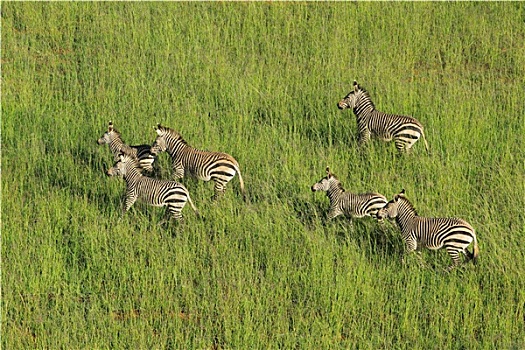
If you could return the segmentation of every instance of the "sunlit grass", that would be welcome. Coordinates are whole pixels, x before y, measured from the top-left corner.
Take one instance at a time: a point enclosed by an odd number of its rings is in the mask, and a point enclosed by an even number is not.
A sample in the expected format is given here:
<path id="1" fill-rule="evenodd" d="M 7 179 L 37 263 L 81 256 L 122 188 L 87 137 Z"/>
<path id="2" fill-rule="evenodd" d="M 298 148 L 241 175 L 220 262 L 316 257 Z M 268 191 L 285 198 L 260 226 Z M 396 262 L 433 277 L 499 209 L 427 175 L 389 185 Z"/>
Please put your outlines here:
<path id="1" fill-rule="evenodd" d="M 525 11 L 515 3 L 131 3 L 6 3 L 2 3 L 2 347 L 19 349 L 48 348 L 412 348 L 524 348 L 525 258 L 521 248 L 525 230 L 525 174 L 523 109 L 525 66 Z M 161 223 L 165 211 L 138 203 L 122 218 L 121 213 L 125 182 L 103 174 L 113 164 L 109 149 L 95 144 L 111 119 L 129 144 L 152 143 L 157 122 L 179 130 L 192 147 L 229 153 L 239 161 L 251 203 L 244 204 L 236 177 L 220 202 L 212 202 L 213 184 L 184 179 L 203 218 L 184 208 L 185 223 Z M 309 187 L 323 176 L 327 165 L 337 174 L 346 190 L 357 192 L 376 191 L 390 197 L 404 188 L 420 215 L 463 217 L 476 228 L 481 251 L 480 261 L 447 274 L 442 271 L 451 262 L 445 251 L 423 251 L 424 267 L 412 256 L 402 263 L 403 243 L 393 222 L 382 227 L 369 218 L 350 223 L 341 217 L 327 223 L 328 198 L 321 193 L 312 193 Z M 431 152 L 429 156 L 419 141 L 408 156 L 399 156 L 393 144 L 374 140 L 363 150 L 357 149 L 355 115 L 337 110 L 336 102 L 348 92 L 354 79 L 367 88 L 379 111 L 412 115 L 423 123 Z M 164 153 L 159 160 L 163 176 L 170 176 L 170 161 Z"/>

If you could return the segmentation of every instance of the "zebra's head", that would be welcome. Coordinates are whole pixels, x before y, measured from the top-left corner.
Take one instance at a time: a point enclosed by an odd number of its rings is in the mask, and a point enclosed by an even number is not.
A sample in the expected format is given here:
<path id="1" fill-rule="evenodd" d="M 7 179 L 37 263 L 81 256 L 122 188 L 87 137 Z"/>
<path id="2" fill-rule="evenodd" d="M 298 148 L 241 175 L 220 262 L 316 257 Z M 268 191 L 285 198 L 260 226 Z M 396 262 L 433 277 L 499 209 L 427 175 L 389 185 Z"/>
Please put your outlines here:
<path id="1" fill-rule="evenodd" d="M 339 109 L 343 110 L 348 108 L 353 109 L 355 109 L 361 97 L 366 94 L 366 90 L 362 89 L 356 81 L 353 82 L 354 89 L 347 94 L 343 99 L 339 101 L 337 105 Z"/>
<path id="2" fill-rule="evenodd" d="M 313 185 L 312 184 L 311 190 L 314 192 L 318 191 L 322 191 L 326 192 L 328 191 L 335 186 L 340 186 L 340 182 L 335 175 L 331 173 L 329 167 L 326 168 L 327 175 L 323 178 Z"/>
<path id="3" fill-rule="evenodd" d="M 175 142 L 180 142 L 185 143 L 180 134 L 176 131 L 167 127 L 162 127 L 160 123 L 155 128 L 156 134 L 157 132 L 157 137 L 150 149 L 150 153 L 154 156 L 161 152 L 168 151 L 169 153 Z"/>
<path id="4" fill-rule="evenodd" d="M 156 139 L 151 147 L 150 152 L 151 154 L 156 155 L 161 152 L 162 152 L 166 151 L 167 147 L 166 136 L 168 133 L 170 129 L 163 127 L 159 122 L 155 128 L 157 135 Z"/>
<path id="5" fill-rule="evenodd" d="M 108 127 L 108 130 L 104 133 L 102 137 L 97 140 L 98 144 L 101 145 L 106 144 L 110 144 L 114 138 L 120 135 L 116 129 L 115 130 L 113 124 L 110 120 Z"/>
<path id="6" fill-rule="evenodd" d="M 398 216 L 398 212 L 400 200 L 402 198 L 406 198 L 405 195 L 405 190 L 403 189 L 399 194 L 395 195 L 393 199 L 389 201 L 386 205 L 377 212 L 377 220 L 381 220 L 385 218 L 392 219 L 396 218 Z"/>
<path id="7" fill-rule="evenodd" d="M 117 161 L 112 168 L 108 169 L 109 170 L 105 173 L 109 176 L 119 176 L 124 177 L 128 174 L 129 170 L 133 168 L 138 169 L 139 167 L 138 162 L 135 156 L 124 151 L 124 152 L 120 154 Z"/>

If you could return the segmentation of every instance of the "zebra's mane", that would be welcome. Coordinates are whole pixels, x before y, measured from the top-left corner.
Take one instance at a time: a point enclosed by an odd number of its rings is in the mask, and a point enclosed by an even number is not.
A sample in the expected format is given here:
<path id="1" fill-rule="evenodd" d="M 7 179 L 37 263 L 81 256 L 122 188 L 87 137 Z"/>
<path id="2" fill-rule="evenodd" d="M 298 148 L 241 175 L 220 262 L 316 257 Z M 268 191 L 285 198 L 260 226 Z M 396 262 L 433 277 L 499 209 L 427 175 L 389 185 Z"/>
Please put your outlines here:
<path id="1" fill-rule="evenodd" d="M 339 189 L 343 191 L 343 192 L 345 191 L 343 187 L 341 182 L 335 174 L 331 174 L 331 178 L 334 178 L 336 180 L 335 187 L 336 185 L 338 190 Z"/>
<path id="2" fill-rule="evenodd" d="M 410 201 L 403 195 L 399 195 L 399 197 L 398 198 L 403 201 L 403 207 L 410 211 L 411 212 L 416 216 L 418 216 L 418 214 L 416 210 Z"/>
<path id="3" fill-rule="evenodd" d="M 124 143 L 121 148 L 120 153 L 132 157 L 137 158 L 137 154 L 136 149 L 135 149 L 128 145 Z"/>
<path id="4" fill-rule="evenodd" d="M 169 128 L 165 128 L 165 130 L 171 137 L 180 142 L 186 145 L 187 143 L 187 142 L 182 136 L 180 133 L 174 130 Z"/>
<path id="5" fill-rule="evenodd" d="M 132 151 L 131 147 L 127 146 L 126 147 L 128 148 L 123 148 L 121 152 L 121 155 L 130 159 L 127 162 L 132 164 L 134 168 L 140 169 L 139 161 L 137 157 Z"/>
<path id="6" fill-rule="evenodd" d="M 113 133 L 124 143 L 125 143 L 123 139 L 122 138 L 121 134 L 118 130 L 113 127 L 112 130 Z"/>
<path id="7" fill-rule="evenodd" d="M 369 105 L 371 105 L 375 110 L 375 105 L 370 96 L 369 92 L 364 88 L 358 85 L 358 91 L 360 91 L 361 92 L 363 97 L 360 97 L 362 98 L 364 97 L 369 103 Z"/>

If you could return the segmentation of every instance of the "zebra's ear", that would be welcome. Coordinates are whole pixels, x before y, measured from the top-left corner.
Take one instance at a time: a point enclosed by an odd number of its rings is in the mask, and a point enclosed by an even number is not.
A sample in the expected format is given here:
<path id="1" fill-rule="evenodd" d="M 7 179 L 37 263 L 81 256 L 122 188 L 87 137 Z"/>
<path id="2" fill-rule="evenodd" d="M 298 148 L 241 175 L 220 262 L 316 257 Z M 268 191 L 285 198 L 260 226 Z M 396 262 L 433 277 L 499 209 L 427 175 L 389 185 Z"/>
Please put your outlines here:
<path id="1" fill-rule="evenodd" d="M 405 189 L 402 189 L 400 193 L 396 195 L 395 194 L 394 201 L 396 202 L 398 201 L 400 197 L 404 197 L 405 191 Z"/>
<path id="2" fill-rule="evenodd" d="M 327 176 L 329 179 L 332 175 L 330 171 L 329 166 L 326 167 Z"/>
<path id="3" fill-rule="evenodd" d="M 359 86 L 356 80 L 354 80 L 353 84 L 354 88 L 354 92 L 357 92 L 359 90 Z"/>
<path id="4" fill-rule="evenodd" d="M 108 128 L 108 130 L 109 132 L 113 131 L 113 125 L 112 121 L 109 121 Z"/>

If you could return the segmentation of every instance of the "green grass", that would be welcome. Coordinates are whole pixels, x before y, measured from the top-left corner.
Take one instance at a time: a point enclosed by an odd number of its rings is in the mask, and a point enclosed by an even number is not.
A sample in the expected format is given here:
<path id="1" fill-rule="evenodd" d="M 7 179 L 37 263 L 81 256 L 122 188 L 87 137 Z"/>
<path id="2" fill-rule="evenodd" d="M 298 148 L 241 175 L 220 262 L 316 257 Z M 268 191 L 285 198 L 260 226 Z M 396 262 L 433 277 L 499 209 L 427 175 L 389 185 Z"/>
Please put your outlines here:
<path id="1" fill-rule="evenodd" d="M 3 2 L 2 7 L 2 123 L 2 281 L 1 346 L 6 349 L 65 348 L 69 349 L 148 348 L 324 349 L 328 348 L 397 349 L 520 349 L 525 347 L 524 209 L 525 205 L 525 6 L 515 3 L 26 3 Z M 111 119 L 129 144 L 152 143 L 157 122 L 177 129 L 196 148 L 228 152 L 240 162 L 251 205 L 244 204 L 235 178 L 220 202 L 212 203 L 213 184 L 184 180 L 203 219 L 184 208 L 185 223 L 160 225 L 165 211 L 138 203 L 120 220 L 125 182 L 103 175 L 113 161 L 108 148 L 95 144 Z M 325 221 L 329 200 L 309 187 L 322 177 L 328 164 L 347 190 L 355 192 L 377 191 L 390 197 L 404 188 L 421 216 L 463 217 L 476 228 L 481 251 L 479 265 L 468 265 L 449 274 L 441 272 L 451 262 L 445 251 L 423 251 L 424 267 L 412 256 L 402 265 L 403 243 L 393 223 L 382 229 L 371 219 Z M 420 141 L 409 156 L 398 156 L 393 143 L 371 142 L 365 150 L 356 149 L 357 129 L 354 114 L 337 110 L 336 103 L 348 92 L 355 78 L 368 90 L 379 111 L 413 115 L 423 123 L 432 153 L 427 155 Z M 169 176 L 169 161 L 165 153 L 159 160 L 165 176 Z"/>

